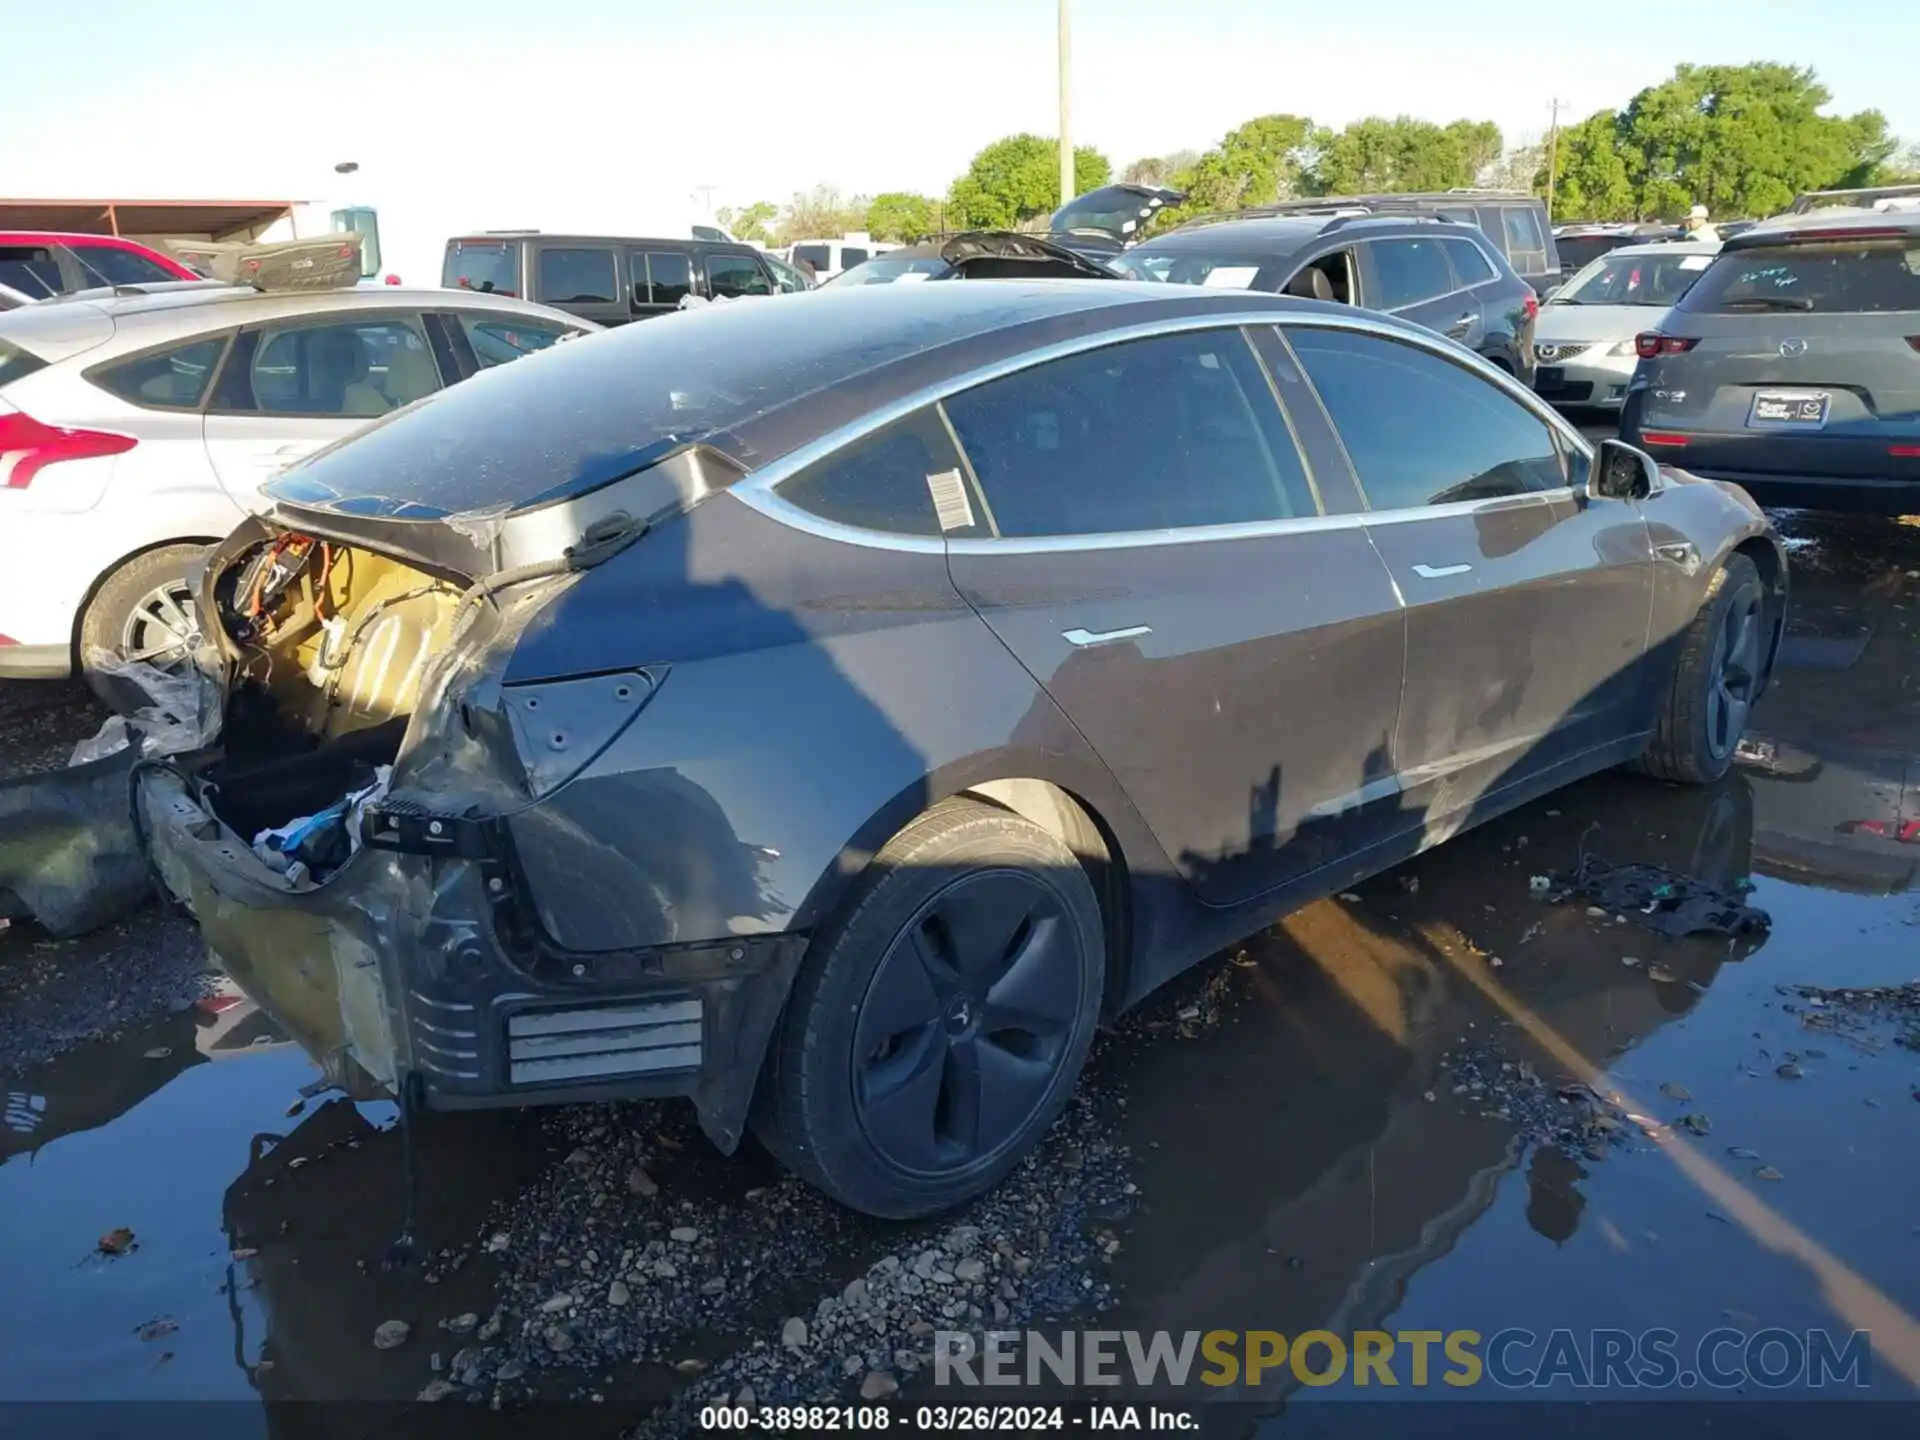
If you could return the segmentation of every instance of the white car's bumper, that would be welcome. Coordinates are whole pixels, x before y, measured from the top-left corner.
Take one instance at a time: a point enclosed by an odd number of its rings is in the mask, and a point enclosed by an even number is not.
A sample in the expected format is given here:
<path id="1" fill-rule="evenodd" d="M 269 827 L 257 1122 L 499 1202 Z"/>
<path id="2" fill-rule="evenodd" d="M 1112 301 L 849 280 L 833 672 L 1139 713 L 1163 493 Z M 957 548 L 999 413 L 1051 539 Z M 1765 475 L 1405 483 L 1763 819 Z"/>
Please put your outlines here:
<path id="1" fill-rule="evenodd" d="M 1624 355 L 1615 353 L 1616 346 L 1612 341 L 1584 346 L 1543 341 L 1536 343 L 1536 392 L 1554 405 L 1581 406 L 1620 409 L 1638 360 L 1630 350 Z"/>

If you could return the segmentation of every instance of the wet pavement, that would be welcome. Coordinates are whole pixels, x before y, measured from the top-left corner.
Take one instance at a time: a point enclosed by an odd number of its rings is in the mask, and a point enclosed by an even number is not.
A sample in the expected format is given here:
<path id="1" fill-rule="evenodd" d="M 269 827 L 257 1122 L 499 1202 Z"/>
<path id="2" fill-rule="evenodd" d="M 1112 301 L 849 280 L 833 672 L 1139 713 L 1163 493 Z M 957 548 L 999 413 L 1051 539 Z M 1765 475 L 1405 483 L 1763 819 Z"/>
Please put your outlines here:
<path id="1" fill-rule="evenodd" d="M 726 1161 L 672 1104 L 427 1117 L 413 1136 L 419 1187 L 410 1227 L 393 1107 L 301 1096 L 315 1069 L 204 967 L 192 926 L 153 907 L 102 935 L 55 943 L 22 922 L 0 934 L 0 1355 L 0 1401 L 208 1399 L 248 1401 L 271 1433 L 291 1433 L 306 1400 L 582 1399 L 569 1428 L 609 1436 L 634 1423 L 627 1401 L 659 1406 L 652 1433 L 690 1432 L 696 1403 L 717 1396 L 926 1395 L 931 1330 L 1072 1323 L 1153 1330 L 1595 1330 L 1874 1331 L 1873 1397 L 1915 1396 L 1920 1364 L 1910 1312 L 1920 1309 L 1920 841 L 1898 838 L 1920 809 L 1920 527 L 1792 514 L 1796 608 L 1787 654 L 1738 772 L 1702 791 L 1612 774 L 1581 783 L 1290 920 L 1186 976 L 1103 1039 L 1079 1099 L 1048 1142 L 1002 1189 L 964 1212 L 911 1226 L 862 1221 L 788 1179 L 753 1145 Z M 1612 914 L 1536 898 L 1531 877 L 1572 868 L 1582 847 L 1611 860 L 1656 863 L 1749 894 L 1773 919 L 1760 937 L 1672 940 Z M 0 686 L 0 774 L 55 763 L 99 718 L 77 694 Z M 1364 1390 L 1267 1386 L 1232 1425 L 1288 1436 Z"/>

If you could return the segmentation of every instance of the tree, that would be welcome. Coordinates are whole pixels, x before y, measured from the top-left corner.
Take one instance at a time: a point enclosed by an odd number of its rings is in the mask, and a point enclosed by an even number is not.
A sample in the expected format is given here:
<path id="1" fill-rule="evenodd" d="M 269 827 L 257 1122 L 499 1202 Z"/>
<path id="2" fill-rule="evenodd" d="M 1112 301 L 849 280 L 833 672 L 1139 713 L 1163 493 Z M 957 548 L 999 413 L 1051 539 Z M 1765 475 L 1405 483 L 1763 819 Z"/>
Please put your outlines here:
<path id="1" fill-rule="evenodd" d="M 1560 131 L 1555 149 L 1554 218 L 1600 221 L 1633 219 L 1637 216 L 1637 197 L 1620 140 L 1618 118 L 1614 112 L 1602 111 Z M 1530 184 L 1537 193 L 1547 193 L 1546 157 L 1544 153 Z"/>
<path id="2" fill-rule="evenodd" d="M 1536 178 L 1542 175 L 1547 159 L 1548 145 L 1543 141 L 1510 148 L 1482 170 L 1476 178 L 1476 183 L 1486 188 L 1527 191 L 1534 189 Z"/>
<path id="3" fill-rule="evenodd" d="M 859 229 L 865 222 L 868 201 L 861 197 L 846 201 L 837 188 L 822 184 L 810 191 L 795 193 L 777 229 L 781 244 L 807 238 L 831 238 Z"/>
<path id="4" fill-rule="evenodd" d="M 908 192 L 886 192 L 875 197 L 868 207 L 864 227 L 878 240 L 913 243 L 931 236 L 937 228 L 937 202 L 927 196 Z"/>
<path id="5" fill-rule="evenodd" d="M 1338 133 L 1325 135 L 1305 179 L 1310 192 L 1325 195 L 1438 190 L 1473 185 L 1479 173 L 1502 153 L 1502 137 L 1493 122 L 1459 120 L 1444 126 L 1403 115 L 1395 118 L 1371 117 L 1356 121 Z"/>
<path id="6" fill-rule="evenodd" d="M 1920 144 L 1909 144 L 1902 150 L 1881 163 L 1871 183 L 1881 185 L 1920 184 Z"/>
<path id="7" fill-rule="evenodd" d="M 1200 153 L 1193 150 L 1182 150 L 1155 157 L 1144 157 L 1129 163 L 1121 172 L 1121 180 L 1130 183 L 1153 186 L 1178 188 L 1175 177 L 1192 168 L 1200 158 Z"/>
<path id="8" fill-rule="evenodd" d="M 994 142 L 975 155 L 966 173 L 954 181 L 948 198 L 951 222 L 967 229 L 1010 229 L 1051 213 L 1069 198 L 1058 196 L 1059 141 L 1023 132 Z M 1112 178 L 1108 159 L 1090 147 L 1075 147 L 1074 174 L 1076 195 L 1103 185 Z"/>
<path id="9" fill-rule="evenodd" d="M 715 213 L 718 223 L 744 241 L 767 243 L 771 240 L 771 227 L 778 215 L 778 207 L 770 201 L 759 201 L 742 208 L 722 207 Z"/>
<path id="10" fill-rule="evenodd" d="M 1883 115 L 1871 110 L 1845 117 L 1820 114 L 1832 97 L 1811 70 L 1772 61 L 1737 65 L 1679 65 L 1669 79 L 1638 93 L 1618 118 L 1619 143 L 1641 214 L 1675 218 L 1696 202 L 1720 216 L 1765 215 L 1782 211 L 1799 191 L 1863 185 L 1896 148 Z"/>

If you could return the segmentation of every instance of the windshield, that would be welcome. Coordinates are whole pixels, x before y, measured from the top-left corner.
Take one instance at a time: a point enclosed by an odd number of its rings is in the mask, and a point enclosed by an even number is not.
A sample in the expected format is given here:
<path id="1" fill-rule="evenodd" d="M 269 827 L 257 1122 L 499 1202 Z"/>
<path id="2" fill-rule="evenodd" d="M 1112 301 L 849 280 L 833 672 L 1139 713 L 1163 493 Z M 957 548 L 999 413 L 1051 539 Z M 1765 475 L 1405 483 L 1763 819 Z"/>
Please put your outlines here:
<path id="1" fill-rule="evenodd" d="M 1615 305 L 1669 308 L 1681 298 L 1711 265 L 1714 257 L 1709 254 L 1656 255 L 1643 253 L 1623 255 L 1615 252 L 1592 262 L 1552 298 L 1551 304 L 1580 305 Z"/>
<path id="2" fill-rule="evenodd" d="M 1217 288 L 1251 289 L 1264 266 L 1261 258 L 1241 255 L 1212 255 L 1185 250 L 1172 253 L 1135 250 L 1107 259 L 1108 266 L 1130 278 Z"/>
<path id="3" fill-rule="evenodd" d="M 1722 254 L 1687 297 L 1683 309 L 1689 312 L 1759 313 L 1768 311 L 1838 313 L 1920 311 L 1920 233 L 1864 241 L 1752 247 Z"/>
<path id="4" fill-rule="evenodd" d="M 443 271 L 442 286 L 516 297 L 519 292 L 518 270 L 520 246 L 516 241 L 455 240 L 448 243 Z"/>
<path id="5" fill-rule="evenodd" d="M 827 283 L 835 287 L 886 284 L 904 280 L 923 280 L 950 270 L 948 262 L 936 256 L 900 259 L 881 256 L 848 269 Z"/>
<path id="6" fill-rule="evenodd" d="M 46 365 L 39 357 L 4 338 L 0 338 L 0 389 L 42 368 Z"/>

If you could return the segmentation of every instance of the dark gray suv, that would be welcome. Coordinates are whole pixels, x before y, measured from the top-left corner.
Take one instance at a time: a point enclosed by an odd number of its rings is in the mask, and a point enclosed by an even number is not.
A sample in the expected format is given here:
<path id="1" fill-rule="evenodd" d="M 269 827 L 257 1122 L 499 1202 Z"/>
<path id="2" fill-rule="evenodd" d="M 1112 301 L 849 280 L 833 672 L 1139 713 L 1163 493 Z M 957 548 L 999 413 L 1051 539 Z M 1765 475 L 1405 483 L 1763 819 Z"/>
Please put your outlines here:
<path id="1" fill-rule="evenodd" d="M 554 347 L 393 414 L 272 481 L 273 511 L 235 531 L 204 567 L 197 598 L 210 648 L 198 663 L 226 723 L 216 746 L 141 766 L 139 826 L 166 886 L 189 905 L 225 968 L 343 1085 L 440 1108 L 683 1095 L 727 1151 L 750 1123 L 797 1172 L 854 1207 L 887 1216 L 926 1214 L 980 1192 L 1009 1170 L 1062 1111 L 1098 1024 L 1228 941 L 1575 778 L 1631 761 L 1678 782 L 1725 775 L 1786 615 L 1786 561 L 1760 510 L 1735 490 L 1669 475 L 1617 441 L 1594 447 L 1523 386 L 1424 329 L 1366 311 L 1264 295 L 1113 280 L 827 287 L 803 303 L 719 306 Z"/>
<path id="2" fill-rule="evenodd" d="M 1862 212 L 1783 216 L 1728 239 L 1714 262 L 1658 326 L 1637 338 L 1639 360 L 1622 415 L 1622 437 L 1696 473 L 1736 481 L 1766 500 L 1909 512 L 1920 509 L 1920 213 Z"/>
<path id="3" fill-rule="evenodd" d="M 1366 307 L 1392 314 L 1457 341 L 1530 386 L 1536 369 L 1532 330 L 1540 308 L 1536 291 L 1516 275 L 1477 227 L 1432 218 L 1300 215 L 1269 218 L 1227 218 L 1193 222 L 1106 260 L 1111 269 L 1140 278 L 1218 288 L 1266 291 Z"/>

